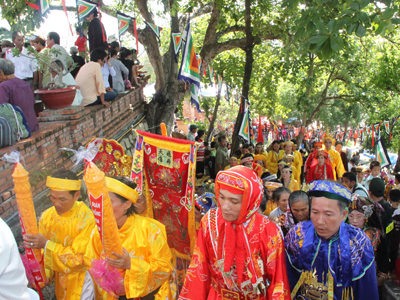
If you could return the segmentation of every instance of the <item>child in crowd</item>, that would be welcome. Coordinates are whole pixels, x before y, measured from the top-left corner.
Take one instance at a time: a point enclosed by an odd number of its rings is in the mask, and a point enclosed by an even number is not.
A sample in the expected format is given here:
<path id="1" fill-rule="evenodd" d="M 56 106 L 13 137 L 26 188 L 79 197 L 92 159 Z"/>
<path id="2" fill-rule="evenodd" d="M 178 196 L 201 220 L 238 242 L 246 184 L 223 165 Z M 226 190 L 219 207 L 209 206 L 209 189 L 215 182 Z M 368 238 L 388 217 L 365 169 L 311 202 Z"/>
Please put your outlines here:
<path id="1" fill-rule="evenodd" d="M 215 155 L 212 155 L 212 152 L 209 150 L 205 150 L 204 155 L 204 166 L 207 171 L 208 169 L 207 173 L 210 177 L 210 179 L 214 180 L 216 175 L 215 170 Z"/>

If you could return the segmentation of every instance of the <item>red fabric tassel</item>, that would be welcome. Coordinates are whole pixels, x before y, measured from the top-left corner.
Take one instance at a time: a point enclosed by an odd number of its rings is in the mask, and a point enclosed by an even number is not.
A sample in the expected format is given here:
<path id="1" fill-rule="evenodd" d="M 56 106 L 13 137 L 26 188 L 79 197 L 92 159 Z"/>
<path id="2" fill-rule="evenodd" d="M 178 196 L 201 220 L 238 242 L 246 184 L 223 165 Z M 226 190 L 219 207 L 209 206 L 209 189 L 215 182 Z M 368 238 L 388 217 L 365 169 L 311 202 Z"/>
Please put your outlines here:
<path id="1" fill-rule="evenodd" d="M 258 132 L 257 139 L 257 143 L 262 142 L 260 143 L 264 143 L 264 140 L 262 131 L 263 127 L 261 123 L 261 116 L 259 116 L 259 123 Z"/>
<path id="2" fill-rule="evenodd" d="M 136 18 L 134 18 L 133 21 L 134 27 L 134 31 L 136 42 L 136 47 L 137 45 L 136 51 L 137 49 L 137 55 L 139 55 L 138 41 L 137 28 Z"/>
<path id="3" fill-rule="evenodd" d="M 374 147 L 375 138 L 375 134 L 374 130 L 375 126 L 373 123 L 372 128 L 372 147 Z"/>
<path id="4" fill-rule="evenodd" d="M 74 33 L 73 34 L 72 26 L 69 20 L 68 16 L 67 9 L 66 5 L 65 0 L 62 0 L 62 3 L 63 9 L 66 15 L 68 23 L 70 28 L 71 33 L 72 37 Z"/>
<path id="5" fill-rule="evenodd" d="M 103 42 L 107 42 L 105 37 L 104 30 L 104 26 L 101 19 L 100 3 L 98 3 L 98 13 L 101 24 L 103 38 Z"/>
<path id="6" fill-rule="evenodd" d="M 30 3 L 26 0 L 25 1 L 28 5 L 34 9 L 39 10 L 40 10 L 40 7 L 37 5 Z"/>

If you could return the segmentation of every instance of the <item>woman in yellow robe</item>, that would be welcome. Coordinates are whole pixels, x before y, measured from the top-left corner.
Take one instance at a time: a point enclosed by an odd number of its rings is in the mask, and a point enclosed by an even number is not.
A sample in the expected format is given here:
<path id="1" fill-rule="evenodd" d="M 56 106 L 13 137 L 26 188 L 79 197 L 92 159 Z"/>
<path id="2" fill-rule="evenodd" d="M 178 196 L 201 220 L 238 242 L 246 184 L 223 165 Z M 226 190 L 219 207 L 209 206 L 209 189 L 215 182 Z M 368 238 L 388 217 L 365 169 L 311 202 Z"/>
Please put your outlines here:
<path id="1" fill-rule="evenodd" d="M 171 299 L 168 283 L 172 270 L 172 255 L 168 244 L 164 225 L 155 220 L 135 214 L 134 204 L 138 198 L 132 199 L 125 198 L 125 196 L 133 193 L 128 192 L 135 189 L 136 185 L 133 181 L 125 177 L 116 177 L 114 182 L 118 180 L 121 184 L 117 185 L 107 183 L 112 204 L 124 251 L 124 255 L 115 254 L 119 259 L 114 259 L 105 256 L 99 233 L 97 227 L 93 232 L 85 256 L 85 263 L 90 267 L 92 259 L 105 259 L 109 265 L 125 270 L 123 275 L 124 279 L 125 294 L 118 299 L 136 299 L 134 298 L 162 300 Z M 98 293 L 96 299 L 115 299 L 115 298 L 97 286 Z"/>

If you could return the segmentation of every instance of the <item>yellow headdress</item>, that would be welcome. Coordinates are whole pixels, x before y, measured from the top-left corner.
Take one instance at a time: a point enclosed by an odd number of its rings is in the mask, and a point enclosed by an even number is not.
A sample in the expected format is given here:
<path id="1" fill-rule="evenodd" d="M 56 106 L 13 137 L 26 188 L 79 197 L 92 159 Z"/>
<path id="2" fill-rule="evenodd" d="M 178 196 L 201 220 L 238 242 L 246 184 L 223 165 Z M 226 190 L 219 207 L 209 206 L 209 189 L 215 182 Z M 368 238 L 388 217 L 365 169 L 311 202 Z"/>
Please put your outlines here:
<path id="1" fill-rule="evenodd" d="M 129 200 L 135 204 L 139 196 L 138 192 L 134 189 L 131 188 L 118 180 L 109 177 L 105 177 L 107 186 L 109 192 L 112 192 L 121 196 Z"/>
<path id="2" fill-rule="evenodd" d="M 291 145 L 293 148 L 294 144 L 292 141 L 287 141 L 282 145 L 286 146 L 287 145 Z"/>
<path id="3" fill-rule="evenodd" d="M 264 164 L 264 167 L 268 166 L 267 165 L 267 157 L 266 159 L 265 155 L 255 155 L 254 158 L 254 162 L 256 162 L 258 160 L 262 160 Z"/>
<path id="4" fill-rule="evenodd" d="M 50 176 L 47 176 L 46 185 L 46 186 L 52 190 L 59 191 L 79 191 L 81 187 L 81 180 L 74 180 L 68 179 L 54 178 Z"/>
<path id="5" fill-rule="evenodd" d="M 325 142 L 325 140 L 332 140 L 332 144 L 334 144 L 334 142 L 333 135 L 329 133 L 329 130 L 327 130 L 325 135 L 322 141 L 324 144 Z"/>

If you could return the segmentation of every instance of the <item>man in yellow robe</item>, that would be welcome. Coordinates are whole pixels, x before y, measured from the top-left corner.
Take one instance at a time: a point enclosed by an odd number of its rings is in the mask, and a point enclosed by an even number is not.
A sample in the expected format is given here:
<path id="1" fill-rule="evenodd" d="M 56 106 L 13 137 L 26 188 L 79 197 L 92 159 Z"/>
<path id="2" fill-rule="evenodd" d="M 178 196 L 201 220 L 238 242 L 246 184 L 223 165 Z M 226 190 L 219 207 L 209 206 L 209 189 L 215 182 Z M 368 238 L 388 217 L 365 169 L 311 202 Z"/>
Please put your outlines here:
<path id="1" fill-rule="evenodd" d="M 91 300 L 94 296 L 94 292 L 92 280 L 89 274 L 84 267 L 84 256 L 90 237 L 92 231 L 95 226 L 95 219 L 90 209 L 82 202 L 77 201 L 80 196 L 80 192 L 81 182 L 73 171 L 61 169 L 54 172 L 51 176 L 47 177 L 46 185 L 50 188 L 50 199 L 54 206 L 44 211 L 39 222 L 39 235 L 24 235 L 25 246 L 31 248 L 44 249 L 44 265 L 49 283 L 54 275 L 56 296 L 57 300 Z"/>
<path id="2" fill-rule="evenodd" d="M 278 161 L 280 145 L 279 141 L 274 141 L 271 146 L 271 150 L 268 152 L 267 159 L 267 167 L 270 173 L 273 174 L 277 174 L 278 170 Z"/>
<path id="3" fill-rule="evenodd" d="M 332 167 L 334 175 L 335 180 L 340 180 L 345 172 L 340 153 L 335 150 L 332 146 L 333 142 L 333 136 L 327 132 L 323 140 L 323 144 L 325 145 L 325 150 L 328 152 Z"/>
<path id="4" fill-rule="evenodd" d="M 302 163 L 300 158 L 293 152 L 294 150 L 294 143 L 290 141 L 288 141 L 284 143 L 284 150 L 281 150 L 279 153 L 278 160 L 281 159 L 285 159 L 283 158 L 287 155 L 293 155 L 294 158 L 292 166 L 293 166 L 297 169 L 295 170 L 301 170 L 301 165 Z M 295 178 L 296 180 L 298 179 L 296 178 Z"/>
<path id="5" fill-rule="evenodd" d="M 168 282 L 173 269 L 171 264 L 172 256 L 171 251 L 168 245 L 166 232 L 164 225 L 153 219 L 136 215 L 134 205 L 137 201 L 138 195 L 134 193 L 136 185 L 133 181 L 125 177 L 120 176 L 113 179 L 106 178 L 107 186 L 124 251 L 124 255 L 114 254 L 118 259 L 105 257 L 101 240 L 97 228 L 94 229 L 85 254 L 85 264 L 90 268 L 92 259 L 105 259 L 109 265 L 125 270 L 123 274 L 124 280 L 125 295 L 119 297 L 119 299 L 139 299 L 172 300 Z M 95 299 L 114 300 L 114 296 L 110 295 L 99 287 L 98 292 Z"/>

